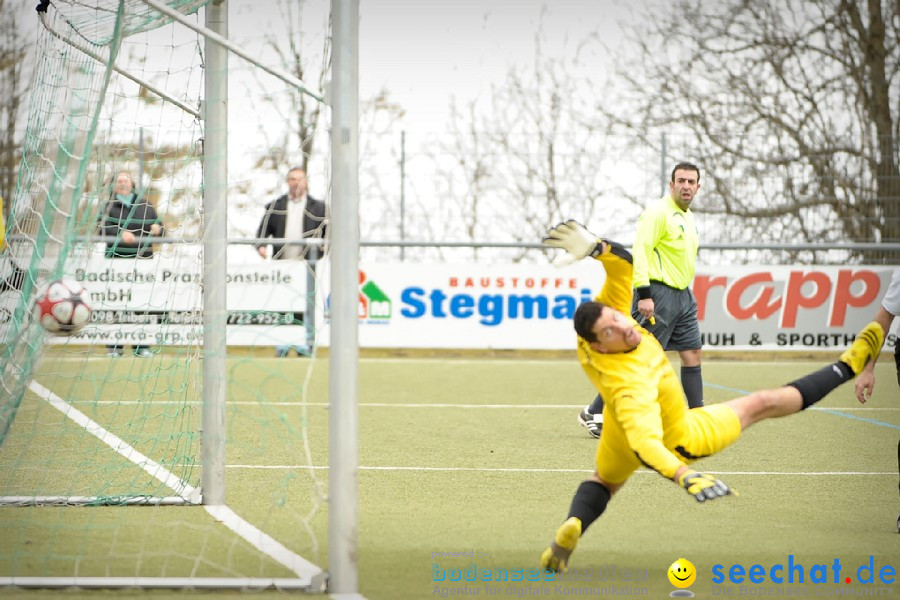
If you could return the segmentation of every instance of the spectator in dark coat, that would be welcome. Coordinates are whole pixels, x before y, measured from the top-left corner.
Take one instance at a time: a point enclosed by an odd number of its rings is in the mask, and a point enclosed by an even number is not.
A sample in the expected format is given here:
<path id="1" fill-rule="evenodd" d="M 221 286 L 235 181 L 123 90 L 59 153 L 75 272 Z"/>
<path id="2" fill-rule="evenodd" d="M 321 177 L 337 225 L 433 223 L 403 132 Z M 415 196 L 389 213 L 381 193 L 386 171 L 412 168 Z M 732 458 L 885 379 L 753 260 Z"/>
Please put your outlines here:
<path id="1" fill-rule="evenodd" d="M 324 203 L 307 195 L 307 173 L 302 167 L 294 167 L 289 170 L 287 178 L 288 191 L 266 205 L 265 212 L 257 232 L 257 238 L 269 238 L 293 240 L 300 240 L 306 238 L 324 238 L 326 234 L 326 209 Z M 277 260 L 294 259 L 309 259 L 322 256 L 322 248 L 318 246 L 305 246 L 272 242 L 272 258 Z M 304 345 L 286 345 L 277 347 L 276 356 L 285 358 L 293 347 L 299 355 L 309 355 L 309 349 Z M 256 249 L 262 258 L 269 258 L 269 244 L 259 244 Z M 311 268 L 315 269 L 314 262 L 310 262 Z"/>
<path id="2" fill-rule="evenodd" d="M 107 258 L 153 258 L 153 247 L 149 238 L 153 236 L 162 236 L 163 228 L 155 208 L 143 197 L 137 193 L 135 182 L 128 172 L 119 172 L 116 177 L 110 199 L 103 214 L 99 227 L 101 235 L 117 239 L 106 242 L 106 250 L 105 254 Z M 146 358 L 152 356 L 148 346 L 134 346 L 134 352 L 137 357 Z M 111 345 L 107 347 L 108 355 L 115 357 L 122 356 L 124 345 Z"/>

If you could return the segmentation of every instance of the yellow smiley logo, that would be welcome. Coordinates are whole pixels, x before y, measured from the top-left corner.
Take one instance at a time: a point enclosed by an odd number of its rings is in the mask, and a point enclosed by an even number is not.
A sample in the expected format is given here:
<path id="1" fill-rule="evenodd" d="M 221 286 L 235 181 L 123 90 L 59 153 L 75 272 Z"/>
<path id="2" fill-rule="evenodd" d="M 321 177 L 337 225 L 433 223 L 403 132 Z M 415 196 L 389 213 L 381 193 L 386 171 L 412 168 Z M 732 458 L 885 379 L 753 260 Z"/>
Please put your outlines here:
<path id="1" fill-rule="evenodd" d="M 685 558 L 680 558 L 669 567 L 667 572 L 670 583 L 677 588 L 688 588 L 693 584 L 696 578 L 696 570 L 693 564 Z"/>

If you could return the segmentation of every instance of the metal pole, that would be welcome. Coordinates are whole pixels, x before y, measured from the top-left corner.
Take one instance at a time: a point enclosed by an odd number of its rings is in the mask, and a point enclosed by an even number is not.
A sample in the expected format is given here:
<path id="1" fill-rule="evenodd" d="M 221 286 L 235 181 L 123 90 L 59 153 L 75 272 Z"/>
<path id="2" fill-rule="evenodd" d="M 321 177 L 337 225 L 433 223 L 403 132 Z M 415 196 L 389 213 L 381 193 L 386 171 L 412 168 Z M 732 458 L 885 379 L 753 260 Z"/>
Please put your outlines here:
<path id="1" fill-rule="evenodd" d="M 667 153 L 667 137 L 665 132 L 662 132 L 661 137 L 660 171 L 661 187 L 660 197 L 667 195 L 667 186 L 668 178 L 666 173 L 667 169 L 666 161 Z"/>
<path id="2" fill-rule="evenodd" d="M 358 284 L 359 250 L 358 119 L 358 58 L 359 0 L 332 0 L 333 45 L 331 109 L 332 172 L 331 267 L 331 323 L 329 393 L 330 400 L 329 421 L 329 594 L 355 594 L 358 590 L 358 478 Z"/>
<path id="3" fill-rule="evenodd" d="M 317 264 L 320 253 L 319 247 L 313 246 L 308 249 L 308 258 L 306 262 L 306 293 L 304 315 L 304 322 L 306 338 L 306 348 L 310 355 L 315 347 L 316 341 L 316 276 Z"/>
<path id="4" fill-rule="evenodd" d="M 225 335 L 227 312 L 226 308 L 227 172 L 227 84 L 228 52 L 222 46 L 207 39 L 205 43 L 206 60 L 205 97 L 203 103 L 205 122 L 203 162 L 204 171 L 203 194 L 204 218 L 203 237 L 203 349 L 202 434 L 201 439 L 202 461 L 201 485 L 203 505 L 225 505 L 225 443 L 226 339 Z M 206 9 L 206 27 L 224 36 L 227 36 L 227 0 L 214 0 Z"/>
<path id="5" fill-rule="evenodd" d="M 400 241 L 405 240 L 405 129 L 401 134 L 400 165 L 400 176 L 401 180 L 400 193 Z M 405 246 L 400 246 L 400 259 L 402 262 L 405 258 Z"/>
<path id="6" fill-rule="evenodd" d="M 137 184 L 139 189 L 143 189 L 144 185 L 143 178 L 144 180 L 144 163 L 145 159 L 144 140 L 144 128 L 139 126 L 138 153 L 138 175 Z M 147 195 L 142 193 L 143 197 Z"/>

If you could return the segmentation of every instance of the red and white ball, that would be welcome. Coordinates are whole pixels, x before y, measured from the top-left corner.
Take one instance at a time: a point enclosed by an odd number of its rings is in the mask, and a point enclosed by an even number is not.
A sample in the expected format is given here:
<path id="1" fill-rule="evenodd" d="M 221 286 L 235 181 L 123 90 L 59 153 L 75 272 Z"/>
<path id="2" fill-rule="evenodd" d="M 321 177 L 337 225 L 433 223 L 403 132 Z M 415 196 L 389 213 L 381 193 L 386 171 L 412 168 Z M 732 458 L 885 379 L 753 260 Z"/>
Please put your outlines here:
<path id="1" fill-rule="evenodd" d="M 33 309 L 33 315 L 46 331 L 56 335 L 70 335 L 77 332 L 90 322 L 92 310 L 89 303 L 89 294 L 83 285 L 71 279 L 51 281 L 37 292 Z"/>

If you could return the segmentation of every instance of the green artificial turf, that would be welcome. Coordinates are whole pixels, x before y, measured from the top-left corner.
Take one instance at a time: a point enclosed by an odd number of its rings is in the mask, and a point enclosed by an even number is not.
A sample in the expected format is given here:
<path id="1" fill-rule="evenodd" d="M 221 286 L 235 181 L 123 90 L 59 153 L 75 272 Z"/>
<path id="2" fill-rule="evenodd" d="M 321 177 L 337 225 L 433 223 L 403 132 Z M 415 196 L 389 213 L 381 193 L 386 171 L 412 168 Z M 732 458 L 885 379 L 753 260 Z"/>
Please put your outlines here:
<path id="1" fill-rule="evenodd" d="M 698 576 L 691 589 L 697 597 L 773 595 L 886 595 L 898 586 L 878 581 L 879 568 L 899 569 L 897 444 L 900 437 L 900 405 L 893 365 L 879 363 L 875 396 L 863 408 L 846 385 L 806 413 L 753 426 L 734 446 L 697 464 L 699 469 L 715 473 L 741 494 L 700 506 L 675 485 L 645 470 L 636 473 L 578 544 L 568 580 L 536 581 L 539 556 L 564 518 L 576 486 L 591 471 L 596 443 L 575 421 L 578 411 L 594 394 L 575 360 L 363 359 L 359 379 L 359 588 L 371 600 L 480 596 L 545 597 L 636 595 L 665 598 L 674 588 L 666 577 L 669 566 L 681 556 L 694 563 Z M 328 360 L 229 358 L 227 425 L 227 503 L 237 514 L 303 557 L 328 568 L 327 502 L 315 492 L 328 493 Z M 291 573 L 221 525 L 201 507 L 0 507 L 0 576 L 138 575 L 287 577 Z M 196 372 L 171 357 L 159 356 L 150 361 L 44 360 L 34 378 L 131 446 L 194 485 L 199 484 L 200 400 Z M 19 409 L 13 429 L 0 450 L 0 494 L 165 494 L 171 491 L 30 392 Z M 703 369 L 707 403 L 721 402 L 757 388 L 778 386 L 820 366 L 816 363 L 706 362 Z M 731 566 L 770 568 L 790 561 L 804 568 L 804 583 L 733 583 L 727 579 Z M 75 597 L 237 597 L 232 592 L 45 591 L 0 591 L 7 598 L 67 595 Z M 873 557 L 876 582 L 860 584 L 857 569 Z M 811 582 L 812 568 L 827 564 L 828 584 Z M 839 584 L 832 583 L 835 558 L 842 564 Z M 715 565 L 726 578 L 720 585 L 713 581 Z"/>

